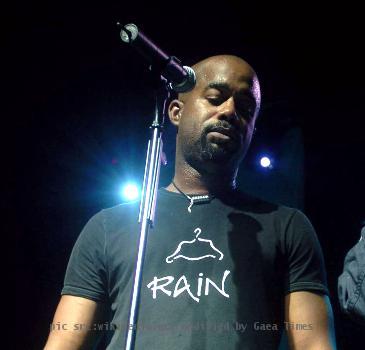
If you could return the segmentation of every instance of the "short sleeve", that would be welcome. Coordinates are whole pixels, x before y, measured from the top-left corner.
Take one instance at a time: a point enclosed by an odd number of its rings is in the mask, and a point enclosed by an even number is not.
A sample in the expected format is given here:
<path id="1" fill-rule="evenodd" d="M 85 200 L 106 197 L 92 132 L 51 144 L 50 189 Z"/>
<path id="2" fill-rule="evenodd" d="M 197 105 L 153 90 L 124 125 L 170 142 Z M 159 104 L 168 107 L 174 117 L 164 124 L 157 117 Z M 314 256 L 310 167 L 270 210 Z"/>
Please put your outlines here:
<path id="1" fill-rule="evenodd" d="M 296 210 L 289 222 L 286 232 L 286 239 L 285 239 L 287 263 L 288 265 L 286 283 L 287 281 L 286 293 L 301 291 L 311 291 L 325 294 L 329 294 L 327 286 L 327 281 L 325 268 L 322 250 L 317 236 L 312 225 L 306 216 L 300 211 Z"/>
<path id="2" fill-rule="evenodd" d="M 107 298 L 107 276 L 105 258 L 105 241 L 106 237 L 103 222 L 103 217 L 102 212 L 100 212 L 92 217 L 85 226 L 79 236 L 73 248 L 68 264 L 64 281 L 64 286 L 61 293 L 63 295 L 71 295 L 83 297 L 96 301 L 104 302 Z"/>

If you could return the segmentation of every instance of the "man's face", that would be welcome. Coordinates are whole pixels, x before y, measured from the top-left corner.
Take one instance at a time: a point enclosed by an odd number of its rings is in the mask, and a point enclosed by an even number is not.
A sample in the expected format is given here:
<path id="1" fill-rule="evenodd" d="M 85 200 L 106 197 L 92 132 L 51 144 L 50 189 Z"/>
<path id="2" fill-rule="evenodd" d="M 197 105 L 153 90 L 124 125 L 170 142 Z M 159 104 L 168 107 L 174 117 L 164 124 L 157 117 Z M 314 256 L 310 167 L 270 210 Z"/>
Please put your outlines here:
<path id="1" fill-rule="evenodd" d="M 252 69 L 243 61 L 238 58 L 230 56 L 216 56 L 193 67 L 197 75 L 197 86 L 189 93 L 182 95 L 180 99 L 182 102 L 179 115 L 177 142 L 178 151 L 187 162 L 197 169 L 202 166 L 209 165 L 214 166 L 219 165 L 223 167 L 236 168 L 244 156 L 249 146 L 260 102 L 260 95 L 258 82 Z"/>

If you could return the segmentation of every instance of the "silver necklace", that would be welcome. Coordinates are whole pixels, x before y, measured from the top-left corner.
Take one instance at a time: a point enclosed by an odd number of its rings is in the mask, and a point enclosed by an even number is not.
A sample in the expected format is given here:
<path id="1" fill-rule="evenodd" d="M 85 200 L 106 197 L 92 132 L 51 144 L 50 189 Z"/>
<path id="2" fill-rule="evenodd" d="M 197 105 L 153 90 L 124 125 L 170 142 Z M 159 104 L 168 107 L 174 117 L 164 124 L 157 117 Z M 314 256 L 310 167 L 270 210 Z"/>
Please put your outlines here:
<path id="1" fill-rule="evenodd" d="M 189 213 L 191 213 L 191 209 L 194 204 L 199 204 L 208 203 L 215 197 L 212 195 L 207 194 L 205 195 L 198 195 L 190 196 L 186 194 L 172 181 L 173 186 L 183 195 L 190 201 L 190 203 L 187 209 Z"/>

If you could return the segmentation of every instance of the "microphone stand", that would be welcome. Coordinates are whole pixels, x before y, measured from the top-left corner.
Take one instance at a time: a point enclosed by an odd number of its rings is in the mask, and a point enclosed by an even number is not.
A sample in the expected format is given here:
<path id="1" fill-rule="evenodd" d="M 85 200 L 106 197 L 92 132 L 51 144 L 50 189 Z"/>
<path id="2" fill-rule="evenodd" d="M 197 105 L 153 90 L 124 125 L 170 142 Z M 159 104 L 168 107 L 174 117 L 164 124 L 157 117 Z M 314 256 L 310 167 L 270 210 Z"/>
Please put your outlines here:
<path id="1" fill-rule="evenodd" d="M 141 286 L 143 274 L 143 268 L 149 229 L 153 227 L 154 221 L 158 186 L 160 173 L 162 146 L 163 146 L 162 137 L 162 131 L 164 120 L 166 103 L 170 95 L 167 80 L 155 72 L 152 71 L 155 87 L 155 113 L 153 121 L 150 127 L 151 131 L 151 136 L 148 143 L 145 168 L 143 186 L 140 205 L 140 209 L 138 222 L 140 223 L 140 235 L 132 289 L 128 322 L 128 327 L 126 335 L 125 350 L 130 350 L 134 349 L 136 337 L 141 291 Z"/>

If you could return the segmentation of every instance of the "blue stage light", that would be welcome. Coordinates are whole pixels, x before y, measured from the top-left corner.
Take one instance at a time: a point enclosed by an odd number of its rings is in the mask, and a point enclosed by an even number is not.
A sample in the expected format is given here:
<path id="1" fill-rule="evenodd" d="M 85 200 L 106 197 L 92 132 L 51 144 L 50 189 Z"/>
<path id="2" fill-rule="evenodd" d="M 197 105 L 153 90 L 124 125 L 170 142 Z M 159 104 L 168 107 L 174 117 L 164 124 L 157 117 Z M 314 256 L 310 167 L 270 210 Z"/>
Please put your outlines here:
<path id="1" fill-rule="evenodd" d="M 269 157 L 265 156 L 261 157 L 260 161 L 260 165 L 265 168 L 270 168 L 272 167 L 272 163 Z"/>
<path id="2" fill-rule="evenodd" d="M 122 196 L 124 200 L 130 201 L 138 199 L 139 195 L 140 195 L 139 192 L 138 186 L 132 183 L 130 183 L 123 186 L 122 192 Z"/>

